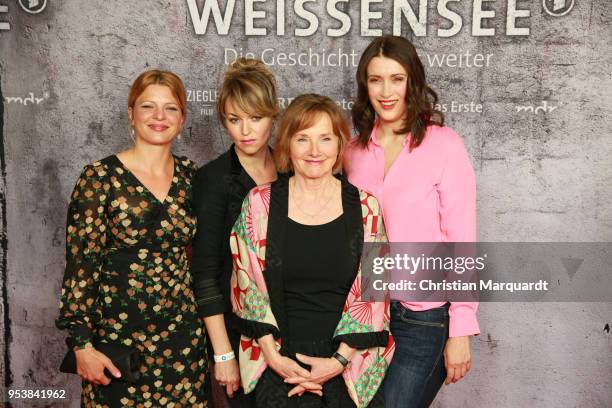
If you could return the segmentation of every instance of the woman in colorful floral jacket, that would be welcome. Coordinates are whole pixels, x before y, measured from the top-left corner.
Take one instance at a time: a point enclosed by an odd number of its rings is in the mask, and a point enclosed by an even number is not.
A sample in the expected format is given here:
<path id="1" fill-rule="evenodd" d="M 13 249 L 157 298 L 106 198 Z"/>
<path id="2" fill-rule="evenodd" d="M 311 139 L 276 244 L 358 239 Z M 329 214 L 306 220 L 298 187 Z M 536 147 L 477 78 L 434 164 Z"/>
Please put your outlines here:
<path id="1" fill-rule="evenodd" d="M 295 99 L 282 116 L 274 153 L 279 173 L 290 172 L 275 182 L 252 189 L 243 204 L 241 213 L 231 233 L 230 242 L 233 257 L 232 288 L 232 306 L 241 323 L 240 370 L 245 393 L 255 391 L 257 406 L 295 406 L 306 407 L 349 407 L 384 406 L 384 399 L 380 387 L 393 352 L 393 341 L 389 333 L 389 299 L 378 302 L 362 299 L 360 260 L 364 242 L 386 242 L 380 205 L 371 194 L 358 189 L 342 178 L 333 176 L 340 170 L 344 148 L 348 141 L 349 131 L 343 113 L 331 99 L 316 95 L 304 95 Z"/>

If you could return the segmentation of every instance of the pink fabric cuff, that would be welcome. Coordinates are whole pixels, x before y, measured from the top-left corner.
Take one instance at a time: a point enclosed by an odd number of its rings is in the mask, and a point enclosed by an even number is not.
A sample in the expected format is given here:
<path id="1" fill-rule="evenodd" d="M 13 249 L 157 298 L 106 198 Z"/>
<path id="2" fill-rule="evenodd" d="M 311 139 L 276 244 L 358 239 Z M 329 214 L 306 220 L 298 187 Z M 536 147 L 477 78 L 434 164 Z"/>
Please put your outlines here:
<path id="1" fill-rule="evenodd" d="M 478 307 L 478 302 L 454 302 L 450 304 L 449 313 L 449 337 L 456 337 L 481 334 L 480 333 L 479 325 L 476 316 L 476 311 Z"/>

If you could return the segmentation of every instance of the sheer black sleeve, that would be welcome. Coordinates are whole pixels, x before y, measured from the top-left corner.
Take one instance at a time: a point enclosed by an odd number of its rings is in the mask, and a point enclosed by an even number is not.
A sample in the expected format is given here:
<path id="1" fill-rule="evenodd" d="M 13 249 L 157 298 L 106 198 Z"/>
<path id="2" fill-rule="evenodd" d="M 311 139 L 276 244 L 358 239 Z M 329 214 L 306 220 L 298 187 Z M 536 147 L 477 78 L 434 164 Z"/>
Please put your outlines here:
<path id="1" fill-rule="evenodd" d="M 229 236 L 225 236 L 225 216 L 228 200 L 226 180 L 222 177 L 214 177 L 206 166 L 196 172 L 194 180 L 193 193 L 194 211 L 197 217 L 197 231 L 193 242 L 192 265 L 193 286 L 200 317 L 205 317 L 225 313 L 227 308 L 221 287 L 220 280 L 222 273 L 223 257 L 227 255 L 225 249 L 229 244 Z"/>

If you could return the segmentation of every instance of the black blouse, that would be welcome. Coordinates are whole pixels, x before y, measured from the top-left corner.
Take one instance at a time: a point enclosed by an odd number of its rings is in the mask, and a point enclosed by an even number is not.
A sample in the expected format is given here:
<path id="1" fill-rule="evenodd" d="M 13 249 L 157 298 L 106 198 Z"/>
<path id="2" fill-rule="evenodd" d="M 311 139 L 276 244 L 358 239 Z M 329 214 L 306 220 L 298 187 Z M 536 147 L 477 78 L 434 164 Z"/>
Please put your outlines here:
<path id="1" fill-rule="evenodd" d="M 271 185 L 269 214 L 266 241 L 265 266 L 264 278 L 268 290 L 271 310 L 276 319 L 278 327 L 269 324 L 246 319 L 239 319 L 239 330 L 247 337 L 258 339 L 268 334 L 272 334 L 276 339 L 281 338 L 281 333 L 288 333 L 287 314 L 283 274 L 286 266 L 286 232 L 289 219 L 288 215 L 289 179 L 290 174 L 282 175 Z M 341 180 L 343 219 L 346 241 L 351 259 L 351 269 L 355 275 L 359 266 L 363 248 L 364 231 L 362 209 L 358 189 L 341 176 L 336 176 Z M 343 342 L 352 347 L 360 349 L 376 346 L 383 347 L 388 343 L 388 330 L 378 332 L 358 333 L 349 333 L 336 336 L 332 339 L 335 344 Z"/>
<path id="2" fill-rule="evenodd" d="M 231 312 L 230 296 L 230 282 L 232 266 L 232 259 L 229 244 L 230 232 L 240 212 L 242 203 L 249 191 L 257 185 L 242 166 L 232 144 L 230 149 L 198 170 L 193 181 L 193 193 L 194 211 L 197 218 L 197 229 L 192 248 L 192 268 L 193 286 L 200 317 L 204 317 Z"/>
<path id="3" fill-rule="evenodd" d="M 343 215 L 330 222 L 318 225 L 305 225 L 288 218 L 286 231 L 285 258 L 283 276 L 284 281 L 285 303 L 288 331 L 287 336 L 293 340 L 331 340 L 342 314 L 343 307 L 352 284 L 357 274 L 351 258 Z"/>

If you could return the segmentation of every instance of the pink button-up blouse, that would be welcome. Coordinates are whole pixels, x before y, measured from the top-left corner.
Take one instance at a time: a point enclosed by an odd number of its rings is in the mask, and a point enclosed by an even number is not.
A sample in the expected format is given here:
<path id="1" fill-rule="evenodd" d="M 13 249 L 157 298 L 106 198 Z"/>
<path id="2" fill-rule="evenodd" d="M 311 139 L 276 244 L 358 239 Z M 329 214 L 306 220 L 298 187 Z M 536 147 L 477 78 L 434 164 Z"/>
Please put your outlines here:
<path id="1" fill-rule="evenodd" d="M 376 138 L 376 127 L 372 133 L 367 148 L 363 149 L 355 143 L 356 139 L 349 143 L 344 158 L 344 171 L 352 184 L 373 194 L 381 205 L 388 238 L 392 242 L 476 242 L 476 195 L 475 176 L 468 155 L 461 137 L 450 128 L 442 126 L 429 126 L 424 139 L 419 147 L 409 151 L 409 135 L 404 142 L 404 148 L 384 175 L 385 160 L 383 147 L 378 144 Z M 452 302 L 449 309 L 449 337 L 479 334 L 479 326 L 476 318 L 477 302 Z M 415 312 L 442 306 L 445 302 L 401 302 L 404 306 Z"/>

